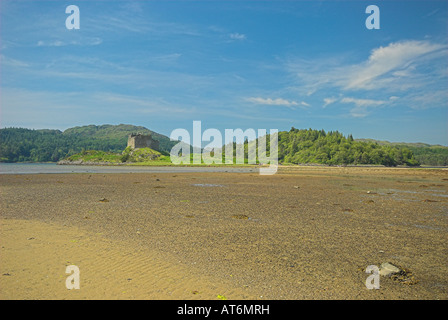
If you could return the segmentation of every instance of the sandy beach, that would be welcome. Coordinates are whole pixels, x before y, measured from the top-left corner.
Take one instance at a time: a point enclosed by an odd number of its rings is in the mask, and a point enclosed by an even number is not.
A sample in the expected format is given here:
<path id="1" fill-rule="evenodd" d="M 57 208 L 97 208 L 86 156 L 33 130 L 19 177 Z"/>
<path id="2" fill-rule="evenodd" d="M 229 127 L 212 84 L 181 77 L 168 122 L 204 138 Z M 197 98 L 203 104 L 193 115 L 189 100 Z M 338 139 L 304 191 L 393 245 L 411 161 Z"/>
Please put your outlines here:
<path id="1" fill-rule="evenodd" d="M 199 173 L 29 174 L 17 175 L 0 175 L 1 216 L 0 299 L 186 299 L 391 299 L 448 299 L 448 171 L 443 169 L 419 169 L 368 167 L 282 167 L 276 175 L 262 177 L 257 173 L 209 172 Z M 370 265 L 380 266 L 386 261 L 406 270 L 406 280 L 380 277 L 380 290 L 367 290 L 365 283 L 368 276 L 364 269 Z M 65 285 L 67 265 L 77 265 L 80 271 L 80 290 L 68 290 Z"/>

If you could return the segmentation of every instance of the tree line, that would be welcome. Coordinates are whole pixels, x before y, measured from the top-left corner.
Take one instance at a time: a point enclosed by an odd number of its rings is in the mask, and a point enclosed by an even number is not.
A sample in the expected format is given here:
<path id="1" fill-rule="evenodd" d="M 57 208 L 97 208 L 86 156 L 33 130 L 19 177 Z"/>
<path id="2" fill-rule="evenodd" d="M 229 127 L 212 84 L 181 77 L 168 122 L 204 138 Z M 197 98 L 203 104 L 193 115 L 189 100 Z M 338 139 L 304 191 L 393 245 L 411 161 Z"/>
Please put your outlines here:
<path id="1" fill-rule="evenodd" d="M 165 154 L 170 151 L 172 147 L 177 142 L 172 142 L 168 137 L 151 131 L 147 128 L 130 125 L 121 124 L 119 125 L 104 125 L 98 126 L 92 125 L 69 128 L 64 131 L 47 129 L 37 130 L 22 128 L 8 128 L 0 129 L 0 162 L 56 162 L 70 156 L 84 151 L 95 150 L 120 153 L 126 148 L 127 144 L 128 135 L 135 132 L 146 134 L 151 134 L 153 138 L 159 141 L 159 151 Z"/>
<path id="2" fill-rule="evenodd" d="M 337 131 L 330 131 L 307 129 L 297 129 L 293 127 L 289 132 L 284 131 L 279 133 L 278 151 L 280 162 L 296 164 L 314 164 L 341 165 L 347 164 L 360 165 L 374 165 L 395 166 L 399 165 L 416 166 L 421 165 L 409 148 L 384 145 L 380 145 L 376 143 L 370 142 L 355 141 L 351 133 L 347 137 Z"/>
<path id="3" fill-rule="evenodd" d="M 344 136 L 341 132 L 307 129 L 297 129 L 293 127 L 290 131 L 283 131 L 278 133 L 278 154 L 280 163 L 301 164 L 349 165 L 376 165 L 395 166 L 399 165 L 416 166 L 421 164 L 428 165 L 448 165 L 448 148 L 441 146 L 420 146 L 388 144 L 382 144 L 371 141 L 356 141 L 351 134 Z M 10 128 L 0 129 L 0 162 L 55 162 L 84 151 L 95 150 L 120 153 L 126 148 L 128 134 L 134 132 L 151 133 L 160 143 L 160 153 L 167 155 L 177 142 L 171 142 L 168 137 L 152 132 L 145 128 L 128 125 L 110 125 L 96 126 L 92 125 L 67 129 L 63 132 L 59 130 L 36 130 L 20 128 Z M 246 160 L 250 142 L 246 141 L 244 145 Z"/>
<path id="4" fill-rule="evenodd" d="M 120 151 L 126 147 L 126 139 L 106 139 L 81 137 L 76 135 L 64 135 L 60 130 L 35 130 L 20 128 L 8 128 L 4 129 L 0 129 L 0 162 L 55 162 L 66 157 L 80 152 L 84 150 L 95 150 Z"/>

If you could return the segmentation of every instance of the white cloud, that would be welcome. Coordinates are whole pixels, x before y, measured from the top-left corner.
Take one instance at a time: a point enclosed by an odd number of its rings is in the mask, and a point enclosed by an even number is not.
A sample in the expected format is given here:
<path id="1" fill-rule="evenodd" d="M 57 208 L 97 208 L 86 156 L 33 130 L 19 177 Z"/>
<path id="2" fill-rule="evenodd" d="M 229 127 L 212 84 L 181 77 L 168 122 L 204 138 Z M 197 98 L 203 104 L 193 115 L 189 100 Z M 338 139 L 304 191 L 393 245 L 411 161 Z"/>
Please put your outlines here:
<path id="1" fill-rule="evenodd" d="M 228 36 L 233 40 L 244 40 L 246 39 L 246 35 L 244 34 L 236 33 L 232 33 Z"/>
<path id="2" fill-rule="evenodd" d="M 366 99 L 362 99 L 347 97 L 344 98 L 340 100 L 340 102 L 345 103 L 351 103 L 355 104 L 355 107 L 350 110 L 350 115 L 357 118 L 366 117 L 369 113 L 368 107 L 376 107 L 382 105 L 386 103 L 386 101 L 378 100 Z"/>
<path id="3" fill-rule="evenodd" d="M 37 43 L 37 46 L 52 46 L 56 47 L 63 46 L 67 45 L 69 43 L 65 43 L 59 40 L 51 41 L 51 42 L 39 40 Z"/>
<path id="4" fill-rule="evenodd" d="M 291 101 L 285 99 L 279 98 L 274 99 L 270 98 L 252 97 L 251 98 L 247 98 L 244 100 L 257 104 L 266 105 L 285 106 L 289 107 L 302 105 L 303 106 L 308 106 L 310 105 L 305 102 L 301 102 Z"/>
<path id="5" fill-rule="evenodd" d="M 448 45 L 427 40 L 411 40 L 397 42 L 373 49 L 365 59 L 358 63 L 348 63 L 346 57 L 335 55 L 329 58 L 307 59 L 299 58 L 288 61 L 286 65 L 288 69 L 295 77 L 294 90 L 302 96 L 314 96 L 323 100 L 323 108 L 338 102 L 355 106 L 350 111 L 350 115 L 356 117 L 366 117 L 375 107 L 398 106 L 406 108 L 419 109 L 445 107 L 448 99 L 448 95 L 444 93 L 448 79 L 447 67 Z M 349 97 L 356 92 L 365 96 Z M 367 99 L 371 97 L 375 100 Z"/>
<path id="6" fill-rule="evenodd" d="M 445 88 L 440 90 L 434 90 L 427 92 L 416 92 L 405 97 L 403 103 L 407 104 L 411 108 L 415 110 L 422 110 L 436 107 L 440 107 L 446 110 L 446 107 L 448 103 L 448 93 Z"/>
<path id="7" fill-rule="evenodd" d="M 383 104 L 387 102 L 380 100 L 364 99 L 360 99 L 347 97 L 340 100 L 343 103 L 354 103 L 356 106 L 361 107 L 378 106 Z"/>
<path id="8" fill-rule="evenodd" d="M 323 108 L 324 108 L 329 105 L 337 101 L 337 98 L 324 98 L 324 103 Z"/>
<path id="9" fill-rule="evenodd" d="M 386 75 L 390 72 L 394 72 L 388 77 L 401 77 L 410 76 L 415 68 L 411 63 L 417 63 L 420 58 L 428 54 L 447 47 L 439 44 L 434 44 L 427 41 L 404 41 L 402 42 L 392 43 L 385 47 L 380 47 L 373 50 L 367 61 L 361 64 L 352 66 L 346 76 L 341 78 L 341 83 L 345 82 L 344 89 L 372 89 L 377 87 L 375 80 Z"/>
<path id="10" fill-rule="evenodd" d="M 100 44 L 103 42 L 101 38 L 95 37 L 92 38 L 88 37 L 84 37 L 79 40 L 65 41 L 58 40 L 46 41 L 40 40 L 37 42 L 37 46 L 40 47 L 59 47 L 71 45 L 86 46 L 95 46 Z"/>
<path id="11" fill-rule="evenodd" d="M 381 89 L 389 91 L 403 91 L 431 86 L 436 77 L 438 81 L 442 78 L 446 79 L 446 74 L 441 73 L 446 67 L 446 58 L 448 54 L 448 45 L 427 41 L 414 41 L 393 42 L 386 46 L 373 49 L 368 57 L 362 62 L 354 64 L 346 62 L 344 58 L 333 57 L 326 59 L 314 59 L 310 60 L 298 59 L 287 63 L 288 70 L 297 76 L 297 89 L 304 95 L 312 95 L 321 90 L 332 88 L 339 88 L 345 91 L 371 91 Z"/>

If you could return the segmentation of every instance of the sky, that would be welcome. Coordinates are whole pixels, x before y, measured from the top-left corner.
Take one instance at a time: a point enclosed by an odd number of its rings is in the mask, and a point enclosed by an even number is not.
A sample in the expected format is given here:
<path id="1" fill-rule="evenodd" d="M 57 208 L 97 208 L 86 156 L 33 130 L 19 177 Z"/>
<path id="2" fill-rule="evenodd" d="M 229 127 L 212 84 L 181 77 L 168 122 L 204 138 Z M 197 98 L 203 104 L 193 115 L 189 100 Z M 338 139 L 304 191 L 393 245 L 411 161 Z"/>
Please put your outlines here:
<path id="1" fill-rule="evenodd" d="M 202 129 L 266 129 L 289 130 L 293 127 L 338 131 L 356 138 L 369 138 L 394 142 L 419 142 L 448 145 L 448 1 L 313 1 L 309 0 L 269 1 L 164 1 L 151 0 L 125 1 L 88 0 L 18 1 L 0 0 L 0 127 L 46 128 L 63 130 L 75 126 L 125 123 L 142 126 L 168 136 L 179 127 L 192 132 L 193 121 L 201 121 Z M 79 29 L 68 29 L 65 23 L 70 14 L 65 11 L 70 4 L 79 7 Z M 372 12 L 365 13 L 368 5 L 376 5 L 379 10 L 379 29 L 368 29 L 365 24 Z"/>

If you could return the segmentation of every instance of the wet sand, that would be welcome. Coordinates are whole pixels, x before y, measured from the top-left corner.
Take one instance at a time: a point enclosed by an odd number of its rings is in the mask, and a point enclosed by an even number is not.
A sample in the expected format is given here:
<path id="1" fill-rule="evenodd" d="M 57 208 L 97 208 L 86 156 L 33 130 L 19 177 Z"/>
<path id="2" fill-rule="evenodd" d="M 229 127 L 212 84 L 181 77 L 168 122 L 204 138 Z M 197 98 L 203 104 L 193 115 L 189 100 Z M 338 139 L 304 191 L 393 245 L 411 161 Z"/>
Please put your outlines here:
<path id="1" fill-rule="evenodd" d="M 0 175 L 1 222 L 0 299 L 217 299 L 219 295 L 231 299 L 448 299 L 448 171 L 436 169 L 292 167 L 282 167 L 276 175 L 262 177 L 256 173 L 165 173 Z M 390 262 L 412 273 L 412 285 L 381 277 L 379 290 L 368 290 L 364 284 L 368 276 L 364 270 L 369 265 L 379 265 L 384 262 Z M 65 266 L 73 264 L 79 266 L 81 286 L 79 290 L 66 290 Z"/>

